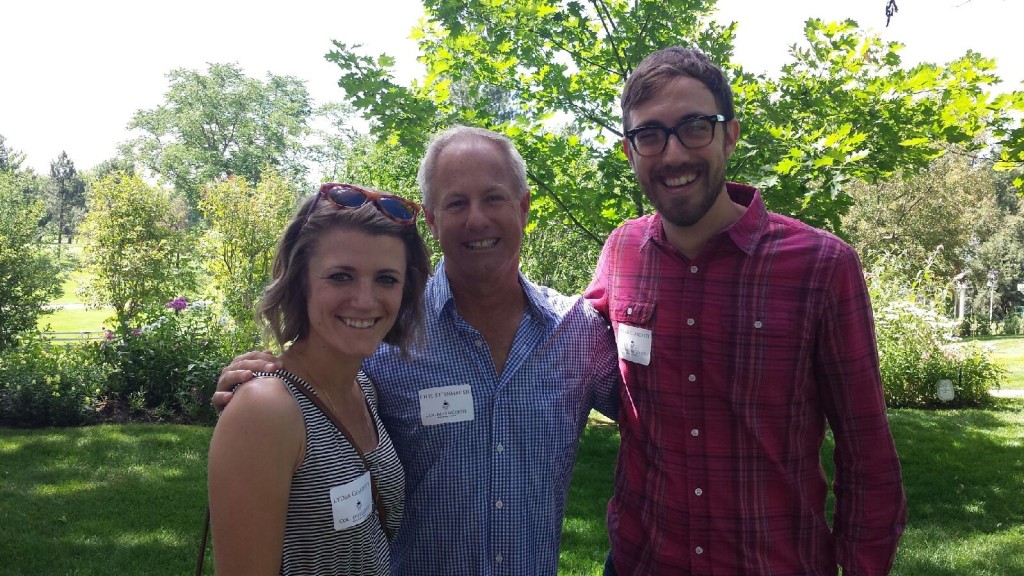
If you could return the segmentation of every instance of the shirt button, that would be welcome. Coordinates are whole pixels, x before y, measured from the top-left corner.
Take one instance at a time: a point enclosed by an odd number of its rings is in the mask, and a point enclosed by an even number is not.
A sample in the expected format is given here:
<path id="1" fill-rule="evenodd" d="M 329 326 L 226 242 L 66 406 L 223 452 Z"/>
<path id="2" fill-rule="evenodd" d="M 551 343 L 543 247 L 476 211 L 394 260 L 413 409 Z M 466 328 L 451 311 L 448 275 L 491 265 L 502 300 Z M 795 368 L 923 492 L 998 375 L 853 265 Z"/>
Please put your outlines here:
<path id="1" fill-rule="evenodd" d="M 696 429 L 692 429 L 691 432 L 690 432 L 693 437 L 695 437 L 699 436 L 699 430 L 695 428 Z"/>
<path id="2" fill-rule="evenodd" d="M 688 326 L 690 326 L 694 325 L 695 322 L 693 318 L 688 318 L 686 322 Z"/>
<path id="3" fill-rule="evenodd" d="M 763 325 L 761 321 L 759 320 L 754 322 L 754 327 L 758 329 L 762 328 Z"/>
<path id="4" fill-rule="evenodd" d="M 495 505 L 496 505 L 496 508 L 501 509 L 503 508 L 503 502 L 502 500 L 498 500 Z"/>
<path id="5" fill-rule="evenodd" d="M 479 339 L 475 341 L 475 345 L 479 348 L 483 346 L 484 342 L 481 340 Z"/>
<path id="6" fill-rule="evenodd" d="M 702 547 L 698 546 L 695 548 L 695 552 L 698 556 L 699 555 L 703 554 L 704 551 Z"/>
<path id="7" fill-rule="evenodd" d="M 628 309 L 627 307 L 627 315 L 631 315 L 633 310 L 630 306 Z"/>
<path id="8" fill-rule="evenodd" d="M 500 563 L 499 564 L 503 562 L 503 557 L 501 554 L 497 554 L 495 558 L 496 563 Z"/>
<path id="9" fill-rule="evenodd" d="M 698 267 L 694 265 L 695 266 L 691 266 L 690 271 L 691 273 L 695 273 L 698 271 Z"/>
<path id="10" fill-rule="evenodd" d="M 694 492 L 696 496 L 701 496 L 703 492 L 701 488 L 696 488 Z"/>
<path id="11" fill-rule="evenodd" d="M 503 444 L 498 443 L 496 447 L 496 451 L 501 454 L 504 450 Z"/>
<path id="12" fill-rule="evenodd" d="M 691 382 L 695 382 L 696 381 L 696 377 L 694 374 L 690 374 L 687 379 Z"/>

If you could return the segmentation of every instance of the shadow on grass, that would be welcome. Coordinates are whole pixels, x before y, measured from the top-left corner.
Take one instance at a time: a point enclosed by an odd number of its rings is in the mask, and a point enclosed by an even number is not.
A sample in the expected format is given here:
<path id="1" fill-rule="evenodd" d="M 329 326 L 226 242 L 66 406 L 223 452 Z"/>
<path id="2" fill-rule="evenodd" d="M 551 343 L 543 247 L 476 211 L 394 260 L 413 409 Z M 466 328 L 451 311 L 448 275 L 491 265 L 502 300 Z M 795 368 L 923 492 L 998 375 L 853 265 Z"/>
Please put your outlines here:
<path id="1" fill-rule="evenodd" d="M 908 528 L 903 538 L 893 574 L 906 576 L 923 574 L 940 576 L 1024 574 L 1024 499 L 1020 496 L 1024 482 L 1024 445 L 1020 436 L 1024 423 L 1024 402 L 999 401 L 992 410 L 955 410 L 941 411 L 893 410 L 890 415 L 893 433 L 902 462 L 909 514 Z"/>
<path id="2" fill-rule="evenodd" d="M 0 430 L 0 485 L 0 538 L 3 561 L 0 571 L 6 575 L 85 574 L 177 574 L 192 573 L 206 502 L 206 454 L 211 428 L 163 425 L 125 425 L 52 430 Z"/>

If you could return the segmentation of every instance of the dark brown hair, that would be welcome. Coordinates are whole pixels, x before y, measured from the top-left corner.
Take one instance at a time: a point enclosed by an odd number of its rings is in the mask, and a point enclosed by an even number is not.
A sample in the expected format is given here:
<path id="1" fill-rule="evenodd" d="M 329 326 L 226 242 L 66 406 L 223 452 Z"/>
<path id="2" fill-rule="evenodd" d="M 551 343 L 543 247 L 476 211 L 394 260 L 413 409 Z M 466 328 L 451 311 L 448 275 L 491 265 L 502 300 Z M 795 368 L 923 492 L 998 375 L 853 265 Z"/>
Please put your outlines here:
<path id="1" fill-rule="evenodd" d="M 672 81 L 680 77 L 690 77 L 699 81 L 707 87 L 714 97 L 720 113 L 730 120 L 735 117 L 735 113 L 731 88 L 721 69 L 710 61 L 705 54 L 697 50 L 674 46 L 657 51 L 646 57 L 630 75 L 624 87 L 620 102 L 621 106 L 624 132 L 631 129 L 629 115 L 632 110 L 650 100 L 659 90 Z"/>

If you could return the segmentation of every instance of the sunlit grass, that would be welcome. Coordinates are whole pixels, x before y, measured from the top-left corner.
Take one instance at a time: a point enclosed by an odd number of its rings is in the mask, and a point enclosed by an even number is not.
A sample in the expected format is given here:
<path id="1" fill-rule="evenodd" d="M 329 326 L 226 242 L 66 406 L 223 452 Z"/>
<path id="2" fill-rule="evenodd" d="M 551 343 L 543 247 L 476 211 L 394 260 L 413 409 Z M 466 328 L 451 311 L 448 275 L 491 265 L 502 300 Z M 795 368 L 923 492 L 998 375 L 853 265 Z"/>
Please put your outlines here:
<path id="1" fill-rule="evenodd" d="M 173 425 L 105 425 L 61 430 L 0 430 L 0 548 L 4 561 L 0 570 L 4 575 L 127 574 L 176 575 L 190 573 L 205 506 L 205 456 L 211 428 Z M 1024 482 L 1024 399 L 998 399 L 990 410 L 891 410 L 891 425 L 902 462 L 909 507 L 909 523 L 896 558 L 893 576 L 1001 576 L 1024 573 L 1024 500 L 1019 496 Z M 584 434 L 574 474 L 563 530 L 559 575 L 600 576 L 608 546 L 604 511 L 612 490 L 612 477 L 619 439 L 614 424 L 593 421 Z M 827 443 L 822 453 L 829 473 L 831 444 Z"/>
<path id="2" fill-rule="evenodd" d="M 101 331 L 104 327 L 112 326 L 113 308 L 93 309 L 66 309 L 62 308 L 54 311 L 53 313 L 40 316 L 37 325 L 40 330 L 54 332 L 88 332 Z"/>
<path id="3" fill-rule="evenodd" d="M 991 350 L 993 359 L 1001 366 L 1007 370 L 1004 381 L 1000 384 L 1002 389 L 1024 390 L 1024 336 L 1003 336 L 980 338 L 975 340 Z"/>

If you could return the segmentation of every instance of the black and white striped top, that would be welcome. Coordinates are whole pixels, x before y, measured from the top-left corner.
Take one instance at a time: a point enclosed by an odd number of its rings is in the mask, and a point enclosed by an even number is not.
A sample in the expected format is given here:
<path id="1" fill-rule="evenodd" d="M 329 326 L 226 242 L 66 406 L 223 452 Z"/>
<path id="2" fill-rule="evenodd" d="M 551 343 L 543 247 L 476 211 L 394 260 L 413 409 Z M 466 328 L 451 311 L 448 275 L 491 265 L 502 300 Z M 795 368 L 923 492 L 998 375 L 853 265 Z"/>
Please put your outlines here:
<path id="1" fill-rule="evenodd" d="M 301 408 L 306 430 L 306 455 L 292 478 L 280 574 L 312 576 L 386 576 L 390 573 L 389 544 L 375 510 L 357 525 L 340 530 L 335 530 L 330 495 L 330 488 L 354 481 L 366 472 L 356 450 L 323 412 L 295 387 L 302 386 L 316 394 L 314 389 L 292 373 L 281 369 L 274 373 L 256 373 L 257 377 L 276 377 L 283 380 Z M 389 528 L 396 533 L 401 522 L 404 503 L 404 474 L 399 460 L 377 413 L 377 403 L 371 381 L 360 371 L 357 378 L 366 399 L 379 436 L 378 447 L 365 454 L 372 478 L 386 511 Z"/>

